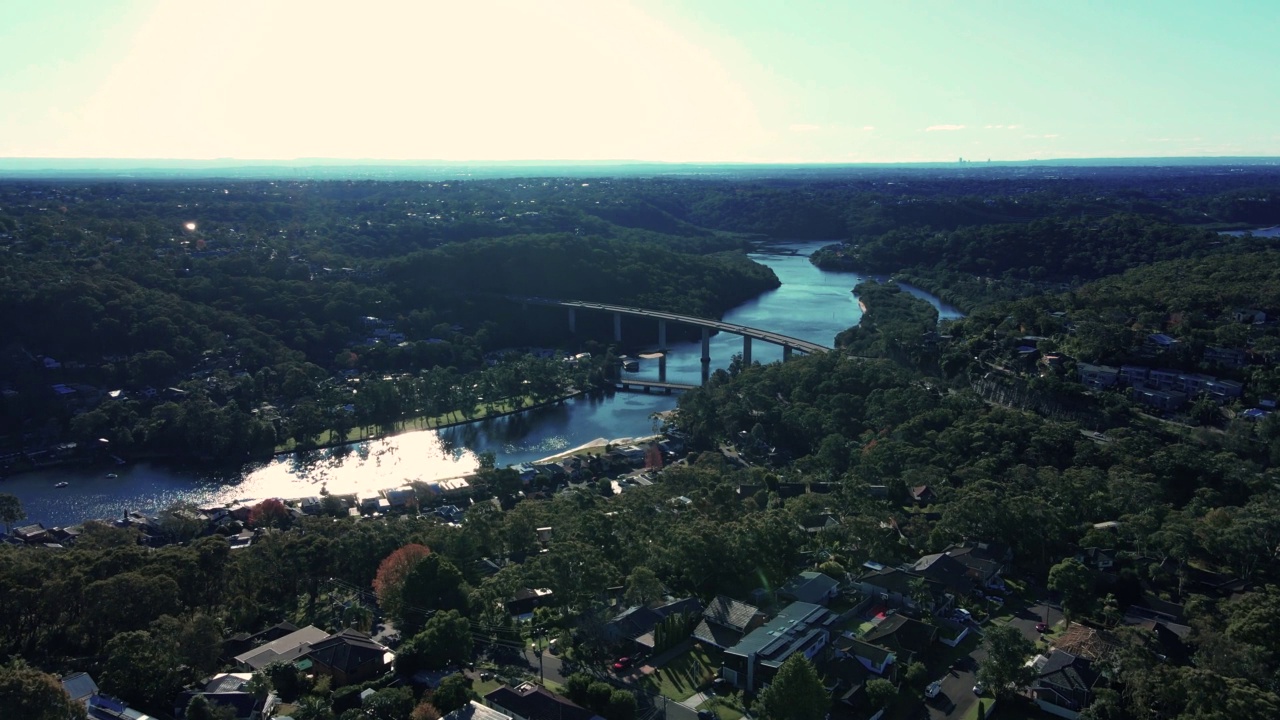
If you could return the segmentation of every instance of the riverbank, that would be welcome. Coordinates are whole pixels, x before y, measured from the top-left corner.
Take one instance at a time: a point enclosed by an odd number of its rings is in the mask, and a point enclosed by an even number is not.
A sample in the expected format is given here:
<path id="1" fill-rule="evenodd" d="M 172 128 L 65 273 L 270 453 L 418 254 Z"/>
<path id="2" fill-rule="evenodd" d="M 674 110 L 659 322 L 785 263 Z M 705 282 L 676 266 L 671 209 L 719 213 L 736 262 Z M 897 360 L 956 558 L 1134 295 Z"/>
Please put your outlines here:
<path id="1" fill-rule="evenodd" d="M 349 431 L 345 439 L 334 440 L 304 449 L 306 451 L 325 450 L 361 442 L 381 440 L 412 432 L 447 429 L 482 421 L 505 417 L 559 404 L 590 391 L 571 388 L 567 394 L 538 403 L 528 402 L 528 396 L 522 398 L 520 407 L 512 407 L 508 401 L 496 406 L 505 409 L 490 411 L 482 406 L 477 406 L 478 413 L 468 418 L 464 414 L 461 420 L 446 419 L 462 412 L 457 409 L 444 415 L 431 417 L 419 416 L 399 421 L 397 428 L 391 431 L 366 434 L 359 428 Z M 284 455 L 299 451 L 295 440 L 291 437 L 288 442 L 277 446 L 273 454 L 277 456 Z"/>

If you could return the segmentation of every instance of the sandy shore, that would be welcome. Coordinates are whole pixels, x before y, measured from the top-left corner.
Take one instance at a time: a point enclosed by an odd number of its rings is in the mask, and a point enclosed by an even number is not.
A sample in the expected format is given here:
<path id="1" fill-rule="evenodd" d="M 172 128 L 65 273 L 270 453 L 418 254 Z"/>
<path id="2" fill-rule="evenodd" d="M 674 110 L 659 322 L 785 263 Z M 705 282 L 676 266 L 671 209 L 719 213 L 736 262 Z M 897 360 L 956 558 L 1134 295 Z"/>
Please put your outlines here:
<path id="1" fill-rule="evenodd" d="M 619 438 L 611 440 L 604 438 L 599 438 L 569 450 L 537 460 L 531 462 L 534 464 L 552 462 L 563 460 L 590 450 L 601 449 L 609 445 L 620 446 L 635 444 L 639 445 L 662 437 L 660 434 L 635 438 Z"/>

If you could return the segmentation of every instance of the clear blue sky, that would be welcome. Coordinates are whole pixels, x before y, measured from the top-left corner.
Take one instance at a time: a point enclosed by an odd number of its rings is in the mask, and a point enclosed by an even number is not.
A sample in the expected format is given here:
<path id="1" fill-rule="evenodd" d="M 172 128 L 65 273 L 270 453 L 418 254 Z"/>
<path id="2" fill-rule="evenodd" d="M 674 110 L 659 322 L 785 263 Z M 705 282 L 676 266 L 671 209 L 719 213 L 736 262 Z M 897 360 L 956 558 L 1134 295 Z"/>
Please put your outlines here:
<path id="1" fill-rule="evenodd" d="M 407 0 L 403 2 L 302 0 L 14 0 L 0 3 L 0 157 L 265 158 L 312 157 L 445 160 L 618 159 L 685 161 L 842 162 L 1099 157 L 1280 155 L 1280 2 L 979 1 L 817 0 Z"/>

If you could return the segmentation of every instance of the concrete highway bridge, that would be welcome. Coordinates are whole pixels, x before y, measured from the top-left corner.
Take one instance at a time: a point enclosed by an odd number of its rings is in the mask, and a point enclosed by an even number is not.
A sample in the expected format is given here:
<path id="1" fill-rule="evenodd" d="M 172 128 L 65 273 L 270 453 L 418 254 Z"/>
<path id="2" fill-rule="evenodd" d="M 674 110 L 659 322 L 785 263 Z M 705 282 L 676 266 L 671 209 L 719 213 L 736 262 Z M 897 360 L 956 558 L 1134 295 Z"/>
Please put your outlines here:
<path id="1" fill-rule="evenodd" d="M 782 346 L 784 360 L 789 359 L 795 350 L 808 354 L 827 352 L 833 348 L 816 343 L 762 329 L 694 316 L 655 310 L 575 300 L 562 300 L 533 297 L 510 297 L 514 301 L 526 305 L 541 305 L 567 308 L 570 332 L 576 332 L 576 313 L 580 310 L 612 313 L 614 321 L 614 341 L 622 342 L 622 319 L 624 315 L 657 320 L 658 347 L 664 354 L 667 348 L 666 331 L 668 322 L 701 327 L 703 375 L 707 376 L 710 363 L 710 335 L 712 330 L 738 335 L 743 338 L 743 363 L 749 365 L 752 361 L 752 342 L 757 340 Z M 665 356 L 659 360 L 660 378 L 665 382 Z"/>

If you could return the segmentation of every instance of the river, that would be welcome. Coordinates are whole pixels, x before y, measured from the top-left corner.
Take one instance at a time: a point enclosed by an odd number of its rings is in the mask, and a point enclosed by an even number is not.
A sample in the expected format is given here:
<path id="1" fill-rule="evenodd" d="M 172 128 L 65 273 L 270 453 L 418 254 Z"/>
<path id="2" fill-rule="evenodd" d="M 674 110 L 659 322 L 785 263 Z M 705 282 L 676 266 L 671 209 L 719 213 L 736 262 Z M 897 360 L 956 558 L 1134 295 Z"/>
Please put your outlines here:
<path id="1" fill-rule="evenodd" d="M 317 494 L 322 485 L 335 494 L 397 487 L 412 479 L 430 480 L 457 477 L 477 468 L 479 452 L 493 452 L 500 466 L 535 460 L 602 438 L 610 439 L 650 435 L 657 429 L 653 414 L 675 408 L 675 395 L 618 393 L 600 397 L 580 397 L 517 415 L 472 423 L 437 431 L 420 431 L 335 449 L 288 455 L 231 472 L 190 471 L 164 464 L 140 462 L 115 468 L 60 467 L 20 474 L 0 482 L 0 490 L 18 496 L 30 521 L 52 526 L 74 524 L 90 518 L 116 518 L 133 509 L 150 513 L 183 501 L 206 507 L 244 498 L 297 497 Z M 772 268 L 783 284 L 727 312 L 723 321 L 766 329 L 813 342 L 831 345 L 837 333 L 860 322 L 861 312 L 851 289 L 864 277 L 854 273 L 821 271 L 809 262 L 809 255 L 828 242 L 810 242 L 779 245 L 797 254 L 753 253 L 752 258 Z M 667 380 L 698 384 L 701 374 L 699 342 L 672 342 L 668 355 Z M 720 334 L 711 338 L 712 368 L 726 367 L 733 354 L 743 351 L 739 336 Z M 959 311 L 918 288 L 903 286 L 905 290 L 932 303 L 944 320 L 963 316 Z M 753 361 L 764 363 L 781 360 L 781 347 L 757 341 L 752 346 Z M 635 377 L 657 379 L 657 361 L 644 361 Z M 652 340 L 656 344 L 656 322 Z"/>

